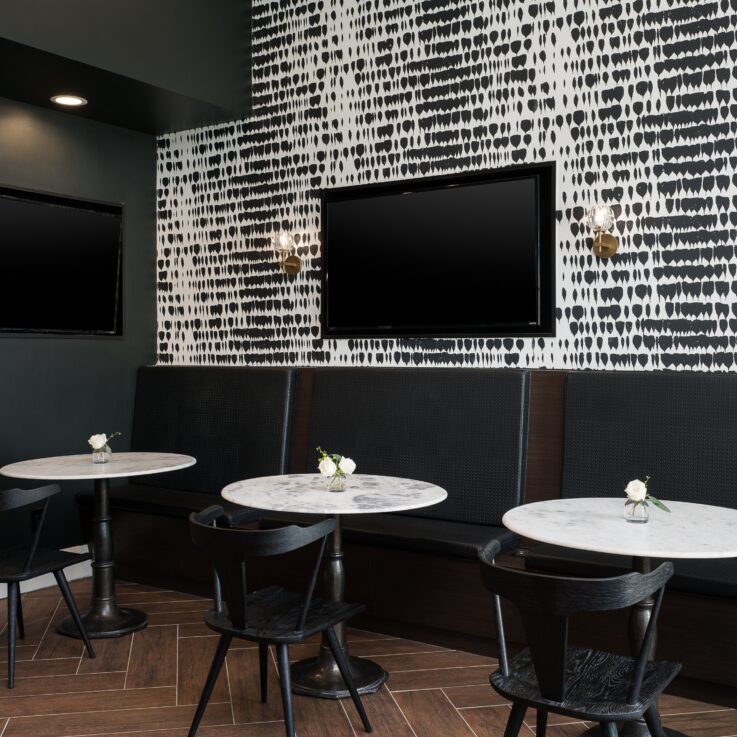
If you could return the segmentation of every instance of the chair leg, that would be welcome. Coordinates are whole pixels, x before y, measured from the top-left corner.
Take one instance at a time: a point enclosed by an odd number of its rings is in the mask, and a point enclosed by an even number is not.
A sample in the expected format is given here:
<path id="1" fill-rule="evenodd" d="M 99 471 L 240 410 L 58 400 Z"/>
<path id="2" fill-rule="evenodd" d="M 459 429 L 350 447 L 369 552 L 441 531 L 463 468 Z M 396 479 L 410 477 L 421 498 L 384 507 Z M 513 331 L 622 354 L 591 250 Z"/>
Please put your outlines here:
<path id="1" fill-rule="evenodd" d="M 287 737 L 295 737 L 295 730 L 291 686 L 291 675 L 288 649 L 288 645 L 284 643 L 279 643 L 277 647 L 278 666 L 286 732 Z"/>
<path id="2" fill-rule="evenodd" d="M 335 659 L 342 677 L 349 691 L 364 728 L 365 732 L 371 732 L 372 728 L 365 711 L 359 694 L 356 688 L 350 668 L 350 663 L 334 632 L 332 627 L 325 630 L 325 634 L 332 653 Z"/>
<path id="3" fill-rule="evenodd" d="M 212 661 L 211 667 L 202 692 L 199 703 L 189 730 L 188 737 L 194 737 L 201 721 L 227 654 L 227 652 L 232 640 L 232 635 L 226 634 L 222 634 Z"/>
<path id="4" fill-rule="evenodd" d="M 604 737 L 618 737 L 618 732 L 617 727 L 615 722 L 601 722 L 600 727 L 601 735 Z"/>
<path id="5" fill-rule="evenodd" d="M 518 703 L 514 703 L 508 720 L 504 734 L 504 737 L 518 737 L 520 731 L 522 726 L 527 709 L 527 707 Z"/>
<path id="6" fill-rule="evenodd" d="M 536 718 L 536 737 L 545 737 L 546 733 L 548 717 L 548 713 L 538 708 Z"/>
<path id="7" fill-rule="evenodd" d="M 644 714 L 644 718 L 652 737 L 665 737 L 665 733 L 661 723 L 660 716 L 656 706 L 652 705 Z"/>
<path id="8" fill-rule="evenodd" d="M 223 613 L 222 590 L 221 583 L 217 571 L 213 568 L 213 590 L 214 612 L 219 615 Z"/>
<path id="9" fill-rule="evenodd" d="M 20 588 L 19 592 L 17 604 L 17 617 L 18 635 L 21 640 L 25 640 L 25 632 L 23 615 L 22 604 L 22 597 L 20 594 Z"/>
<path id="10" fill-rule="evenodd" d="M 16 582 L 11 582 L 7 584 L 8 605 L 8 689 L 14 689 L 15 661 L 17 618 L 17 614 L 19 597 L 19 584 Z"/>
<path id="11" fill-rule="evenodd" d="M 260 642 L 259 645 L 259 657 L 260 679 L 260 685 L 261 703 L 267 703 L 268 685 L 268 643 Z"/>
<path id="12" fill-rule="evenodd" d="M 54 576 L 62 594 L 71 615 L 83 641 L 86 649 L 90 658 L 95 658 L 95 654 L 80 615 L 73 596 L 70 590 L 65 576 L 63 570 L 54 571 Z"/>

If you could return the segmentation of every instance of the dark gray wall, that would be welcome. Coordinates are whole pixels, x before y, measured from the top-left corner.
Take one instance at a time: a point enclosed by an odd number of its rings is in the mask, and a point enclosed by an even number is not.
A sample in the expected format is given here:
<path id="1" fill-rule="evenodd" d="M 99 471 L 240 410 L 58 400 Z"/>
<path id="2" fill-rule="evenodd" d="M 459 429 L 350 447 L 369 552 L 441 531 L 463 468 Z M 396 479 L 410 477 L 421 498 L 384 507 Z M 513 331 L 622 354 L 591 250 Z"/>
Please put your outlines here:
<path id="1" fill-rule="evenodd" d="M 63 0 L 33 0 L 31 12 L 28 0 L 0 0 L 0 36 L 230 109 L 240 109 L 245 105 L 249 71 L 250 36 L 249 32 L 250 0 Z"/>
<path id="2" fill-rule="evenodd" d="M 155 139 L 149 136 L 0 98 L 0 184 L 90 199 L 124 203 L 124 337 L 0 337 L 0 465 L 28 458 L 88 451 L 87 439 L 92 432 L 123 431 L 124 437 L 115 442 L 114 450 L 126 450 L 130 435 L 136 367 L 154 361 L 155 349 Z M 52 502 L 52 513 L 47 524 L 51 539 L 60 546 L 82 542 L 73 495 L 82 485 L 75 483 L 63 484 L 63 495 Z M 5 542 L 19 530 L 0 519 L 0 538 Z M 0 489 L 11 486 L 32 487 L 33 483 L 0 479 Z"/>

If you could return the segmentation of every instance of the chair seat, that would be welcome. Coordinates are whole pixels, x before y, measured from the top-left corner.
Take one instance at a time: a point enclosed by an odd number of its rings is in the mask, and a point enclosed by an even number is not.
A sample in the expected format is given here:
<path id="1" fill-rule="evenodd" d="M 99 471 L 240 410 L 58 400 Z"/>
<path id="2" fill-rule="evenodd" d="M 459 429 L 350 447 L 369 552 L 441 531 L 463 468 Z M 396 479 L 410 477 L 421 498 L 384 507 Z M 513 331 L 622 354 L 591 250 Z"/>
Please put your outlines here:
<path id="1" fill-rule="evenodd" d="M 61 570 L 71 565 L 90 559 L 90 553 L 73 553 L 51 548 L 38 548 L 33 558 L 32 566 L 26 571 L 25 566 L 29 550 L 28 545 L 24 545 L 0 551 L 0 582 L 24 581 L 44 574 Z"/>
<path id="2" fill-rule="evenodd" d="M 466 558 L 476 560 L 479 548 L 494 539 L 499 540 L 502 552 L 507 552 L 518 545 L 521 538 L 505 528 L 492 525 L 481 525 L 435 519 L 414 517 L 393 513 L 347 515 L 344 521 L 344 540 L 354 543 L 392 548 L 417 552 Z M 289 523 L 304 525 L 314 523 L 322 518 L 317 515 L 274 513 L 263 513 L 259 525 L 266 530 Z"/>
<path id="3" fill-rule="evenodd" d="M 214 504 L 222 506 L 226 512 L 235 511 L 242 512 L 244 508 L 224 500 L 216 494 L 197 492 L 137 484 L 127 484 L 110 490 L 110 505 L 112 509 L 129 512 L 176 518 L 185 519 L 193 512 L 198 512 Z M 90 507 L 94 504 L 94 491 L 89 490 L 76 493 L 77 504 Z M 256 521 L 264 513 L 259 510 L 253 510 L 252 521 Z"/>
<path id="4" fill-rule="evenodd" d="M 567 657 L 567 676 L 568 690 L 564 701 L 546 700 L 540 692 L 530 652 L 527 648 L 509 661 L 510 675 L 505 677 L 499 670 L 490 676 L 490 683 L 502 696 L 510 700 L 527 704 L 534 707 L 580 719 L 598 721 L 623 721 L 640 717 L 677 675 L 681 668 L 680 664 L 664 661 L 651 662 L 647 665 L 639 700 L 634 704 L 628 704 L 627 699 L 636 662 L 633 658 L 585 648 L 570 648 Z"/>
<path id="5" fill-rule="evenodd" d="M 219 615 L 212 610 L 205 615 L 205 622 L 212 629 L 218 632 L 231 634 L 245 639 L 278 643 L 290 643 L 297 642 L 355 616 L 365 609 L 365 605 L 340 602 L 333 602 L 316 598 L 312 602 L 302 629 L 297 629 L 304 602 L 304 594 L 289 591 L 279 586 L 270 586 L 248 595 L 246 601 L 248 616 L 247 626 L 242 629 L 234 626 L 227 612 Z"/>

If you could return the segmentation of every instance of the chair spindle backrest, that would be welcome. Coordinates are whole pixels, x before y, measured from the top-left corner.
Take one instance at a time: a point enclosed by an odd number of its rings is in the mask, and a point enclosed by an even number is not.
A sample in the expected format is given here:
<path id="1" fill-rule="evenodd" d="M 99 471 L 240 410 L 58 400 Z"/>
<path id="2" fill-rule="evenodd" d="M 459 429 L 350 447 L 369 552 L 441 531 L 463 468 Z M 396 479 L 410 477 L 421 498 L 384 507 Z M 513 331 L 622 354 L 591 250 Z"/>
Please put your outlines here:
<path id="1" fill-rule="evenodd" d="M 497 567 L 493 561 L 500 549 L 495 541 L 479 552 L 482 578 L 485 586 L 496 595 L 508 600 L 519 610 L 541 693 L 545 698 L 561 702 L 566 696 L 566 658 L 568 646 L 568 618 L 574 613 L 606 611 L 632 606 L 659 592 L 643 645 L 639 654 L 629 695 L 630 699 L 637 700 L 665 585 L 673 573 L 672 563 L 664 563 L 650 573 L 631 573 L 609 578 L 593 578 L 589 579 L 546 575 Z M 503 640 L 503 629 L 499 637 Z"/>
<path id="2" fill-rule="evenodd" d="M 632 682 L 628 696 L 628 703 L 633 704 L 638 701 L 646 668 L 650 655 L 651 649 L 655 635 L 656 628 L 656 624 L 659 614 L 665 590 L 664 586 L 658 591 L 640 650 Z"/>
<path id="3" fill-rule="evenodd" d="M 30 569 L 39 544 L 46 516 L 50 498 L 61 491 L 59 484 L 52 484 L 28 490 L 14 488 L 0 491 L 0 513 L 26 507 L 35 506 L 31 513 L 31 528 L 32 536 L 25 562 L 24 573 Z"/>
<path id="4" fill-rule="evenodd" d="M 509 675 L 508 657 L 500 596 L 496 593 L 493 595 L 495 627 L 497 635 L 498 651 L 498 660 L 501 672 L 505 676 Z M 478 556 L 481 562 L 491 566 L 495 565 L 495 558 L 501 551 L 501 545 L 500 541 L 492 540 L 486 546 L 478 548 Z"/>
<path id="5" fill-rule="evenodd" d="M 222 507 L 211 507 L 201 513 L 192 513 L 189 517 L 193 544 L 211 554 L 221 589 L 223 599 L 227 605 L 230 618 L 236 628 L 245 629 L 248 625 L 248 595 L 246 583 L 246 565 L 250 559 L 286 554 L 305 547 L 321 539 L 321 545 L 308 584 L 301 609 L 294 626 L 297 630 L 303 627 L 310 607 L 326 544 L 327 536 L 335 530 L 335 520 L 329 519 L 308 527 L 289 526 L 271 530 L 255 530 L 212 526 L 214 520 L 223 514 Z"/>

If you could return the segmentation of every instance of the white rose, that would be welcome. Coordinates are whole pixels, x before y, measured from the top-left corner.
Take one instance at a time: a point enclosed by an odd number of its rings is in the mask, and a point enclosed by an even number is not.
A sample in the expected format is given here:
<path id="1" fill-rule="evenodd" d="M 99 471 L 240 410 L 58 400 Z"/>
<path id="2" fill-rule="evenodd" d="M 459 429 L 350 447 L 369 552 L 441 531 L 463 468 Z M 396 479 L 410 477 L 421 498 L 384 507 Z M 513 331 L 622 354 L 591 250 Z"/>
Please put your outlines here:
<path id="1" fill-rule="evenodd" d="M 646 499 L 648 492 L 646 484 L 641 481 L 636 479 L 629 482 L 625 489 L 625 493 L 630 500 L 634 502 L 642 502 Z"/>
<path id="2" fill-rule="evenodd" d="M 97 434 L 90 437 L 88 441 L 89 445 L 95 450 L 100 450 L 104 448 L 107 444 L 108 440 L 106 434 Z"/>
<path id="3" fill-rule="evenodd" d="M 342 457 L 338 465 L 339 470 L 346 475 L 351 475 L 355 471 L 356 467 L 356 463 L 350 458 L 346 457 Z"/>
<path id="4" fill-rule="evenodd" d="M 337 472 L 337 467 L 334 461 L 328 457 L 324 457 L 317 466 L 321 474 L 325 476 L 332 476 Z"/>

